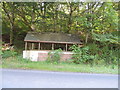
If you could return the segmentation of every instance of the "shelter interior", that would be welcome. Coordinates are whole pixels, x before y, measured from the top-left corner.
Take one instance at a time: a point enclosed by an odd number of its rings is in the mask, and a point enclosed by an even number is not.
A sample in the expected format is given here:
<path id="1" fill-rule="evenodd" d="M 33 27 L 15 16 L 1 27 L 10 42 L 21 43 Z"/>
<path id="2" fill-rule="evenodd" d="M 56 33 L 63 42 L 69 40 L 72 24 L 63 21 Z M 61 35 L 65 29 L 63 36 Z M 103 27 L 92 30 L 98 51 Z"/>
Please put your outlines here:
<path id="1" fill-rule="evenodd" d="M 64 51 L 71 51 L 70 47 L 74 44 L 72 44 L 58 43 L 51 43 L 37 42 L 25 42 L 25 50 L 53 50 L 60 49 Z"/>
<path id="2" fill-rule="evenodd" d="M 79 37 L 76 35 L 61 33 L 40 33 L 31 32 L 27 33 L 27 34 L 24 40 L 25 42 L 25 50 L 49 50 L 62 49 L 64 51 L 71 51 L 70 47 L 75 44 L 77 45 L 81 45 L 81 43 Z"/>

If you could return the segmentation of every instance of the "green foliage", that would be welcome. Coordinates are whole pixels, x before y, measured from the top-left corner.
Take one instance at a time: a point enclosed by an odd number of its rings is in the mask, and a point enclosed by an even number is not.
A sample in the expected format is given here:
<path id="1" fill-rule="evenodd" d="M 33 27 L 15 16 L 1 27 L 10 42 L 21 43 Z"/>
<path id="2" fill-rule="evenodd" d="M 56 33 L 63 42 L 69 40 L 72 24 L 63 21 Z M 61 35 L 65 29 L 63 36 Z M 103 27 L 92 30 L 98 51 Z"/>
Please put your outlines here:
<path id="1" fill-rule="evenodd" d="M 61 56 L 60 56 L 62 52 L 62 50 L 61 49 L 57 49 L 57 50 L 50 51 L 48 54 L 47 62 L 54 63 L 54 64 L 58 64 L 60 61 Z"/>
<path id="2" fill-rule="evenodd" d="M 120 45 L 119 39 L 118 35 L 106 34 L 100 34 L 92 33 L 93 37 L 94 40 L 104 43 L 108 44 L 112 43 L 113 44 L 119 44 Z"/>
<path id="3" fill-rule="evenodd" d="M 3 53 L 2 52 L 2 47 L 0 45 L 0 57 Z M 1 44 L 1 43 L 0 42 L 0 44 Z"/>
<path id="4" fill-rule="evenodd" d="M 105 32 L 111 30 L 117 29 L 118 23 L 118 16 L 116 8 L 118 3 L 114 4 L 114 2 L 96 2 L 92 3 L 88 2 L 79 2 L 73 3 L 75 2 L 69 3 L 64 3 L 54 2 L 56 3 L 48 2 L 41 2 L 43 3 L 35 2 L 27 2 L 23 3 L 13 2 L 4 2 L 4 7 L 2 8 L 3 20 L 3 33 L 8 33 L 9 30 L 10 32 L 10 20 L 15 19 L 15 23 L 14 21 L 15 26 L 14 28 L 16 29 L 15 32 L 19 29 L 19 32 L 27 32 L 33 30 L 37 31 L 38 32 L 44 32 L 48 31 L 59 32 L 59 31 L 66 32 L 68 31 L 70 33 L 76 32 L 76 29 L 82 31 L 86 32 L 88 30 L 89 32 L 90 33 L 93 29 L 93 31 L 97 31 L 101 32 L 101 31 Z M 10 16 L 13 12 L 14 14 L 14 18 Z M 9 15 L 10 17 L 6 16 Z M 91 29 L 89 30 L 87 29 Z"/>
<path id="5" fill-rule="evenodd" d="M 73 62 L 77 64 L 82 63 L 94 65 L 92 64 L 103 64 L 108 65 L 110 64 L 117 65 L 119 58 L 118 59 L 118 54 L 119 50 L 115 49 L 114 51 L 113 49 L 111 50 L 108 46 L 100 47 L 95 44 L 89 44 L 88 46 L 81 48 L 80 48 L 75 45 L 74 44 L 71 48 L 74 54 L 73 53 L 72 59 L 73 57 Z"/>
<path id="6" fill-rule="evenodd" d="M 80 48 L 75 45 L 71 46 L 73 47 L 70 47 L 72 50 L 74 54 L 73 53 L 72 59 L 73 57 L 73 62 L 77 64 L 82 63 L 91 63 L 91 62 L 94 58 L 94 56 L 89 54 L 89 47 Z"/>
<path id="7" fill-rule="evenodd" d="M 27 60 L 22 58 L 22 56 L 15 56 L 17 57 L 3 58 L 2 63 L 2 68 L 6 68 L 17 69 L 23 69 L 36 70 L 40 70 L 55 71 L 70 72 L 76 72 L 91 73 L 105 73 L 114 74 L 118 74 L 118 66 L 116 65 L 106 65 L 108 66 L 102 65 L 95 65 L 91 67 L 90 65 L 86 64 L 81 64 L 77 65 L 73 63 L 68 63 L 64 62 L 64 63 L 62 62 L 58 64 L 55 64 L 47 63 L 44 61 L 35 62 Z M 113 66 L 114 68 L 114 69 L 112 68 Z"/>
<path id="8" fill-rule="evenodd" d="M 16 61 L 24 63 L 26 63 L 33 62 L 29 59 L 23 58 L 23 56 L 21 55 L 17 55 L 16 57 Z"/>
<path id="9" fill-rule="evenodd" d="M 0 56 L 3 54 L 1 50 L 0 51 Z"/>
<path id="10" fill-rule="evenodd" d="M 23 49 L 24 47 L 24 38 L 27 32 L 31 31 L 40 32 L 59 32 L 70 33 L 79 34 L 81 38 L 82 36 L 83 38 L 83 42 L 86 42 L 86 46 L 88 47 L 78 48 L 77 46 L 73 46 L 72 48 L 74 53 L 73 57 L 73 61 L 76 63 L 92 63 L 90 62 L 99 63 L 115 63 L 115 65 L 118 60 L 117 59 L 117 55 L 119 55 L 115 52 L 118 52 L 120 48 L 119 45 L 120 45 L 119 38 L 117 33 L 118 25 L 118 2 L 75 2 L 77 3 L 71 2 L 66 3 L 54 2 L 25 2 L 20 2 L 22 3 L 14 2 L 3 2 L 2 5 L 3 5 L 2 12 L 2 23 L 3 29 L 2 33 L 3 35 L 12 37 L 11 33 L 13 34 L 13 42 L 17 49 L 17 52 L 19 48 Z M 50 52 L 48 58 L 50 62 L 55 63 L 53 62 L 58 63 L 60 58 L 59 55 L 61 54 L 57 53 L 60 51 L 53 51 L 54 53 Z M 0 50 L 0 54 L 2 54 L 3 58 L 6 57 L 14 56 L 16 54 L 12 51 L 8 51 L 2 52 Z M 7 38 L 3 38 L 3 40 L 5 39 L 7 43 L 10 40 Z M 10 31 L 13 29 L 13 32 Z"/>
<path id="11" fill-rule="evenodd" d="M 14 56 L 18 55 L 17 54 L 17 52 L 8 50 L 4 51 L 2 53 L 2 58 L 6 58 Z"/>
<path id="12" fill-rule="evenodd" d="M 119 60 L 118 56 L 118 52 L 117 54 L 118 50 L 114 49 L 116 50 L 110 50 L 108 46 L 106 46 L 102 48 L 101 49 L 100 59 L 103 59 L 106 64 L 117 64 L 118 62 L 118 58 Z"/>

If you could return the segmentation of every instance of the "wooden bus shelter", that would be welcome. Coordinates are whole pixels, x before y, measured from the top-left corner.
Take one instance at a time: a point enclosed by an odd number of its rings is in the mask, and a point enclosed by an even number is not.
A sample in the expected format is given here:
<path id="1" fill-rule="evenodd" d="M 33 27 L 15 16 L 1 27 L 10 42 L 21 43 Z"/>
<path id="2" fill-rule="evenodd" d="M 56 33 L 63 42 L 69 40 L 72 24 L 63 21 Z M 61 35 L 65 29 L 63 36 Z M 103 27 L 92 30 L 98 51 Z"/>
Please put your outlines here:
<path id="1" fill-rule="evenodd" d="M 25 48 L 23 57 L 31 57 L 31 55 L 27 56 L 28 55 L 28 51 L 29 53 L 35 51 L 33 52 L 37 51 L 39 54 L 41 50 L 42 51 L 48 51 L 58 49 L 60 48 L 61 49 L 65 52 L 70 52 L 70 50 L 71 52 L 70 47 L 75 44 L 77 45 L 81 45 L 82 43 L 81 44 L 80 39 L 77 35 L 62 33 L 53 33 L 49 32 L 41 33 L 32 32 L 28 32 L 24 40 L 25 42 Z M 39 62 L 38 58 L 37 57 L 37 62 L 38 60 Z M 40 54 L 37 56 L 38 57 L 39 57 Z M 32 55 L 33 57 L 35 56 L 33 55 Z M 42 53 L 41 55 L 43 55 Z"/>

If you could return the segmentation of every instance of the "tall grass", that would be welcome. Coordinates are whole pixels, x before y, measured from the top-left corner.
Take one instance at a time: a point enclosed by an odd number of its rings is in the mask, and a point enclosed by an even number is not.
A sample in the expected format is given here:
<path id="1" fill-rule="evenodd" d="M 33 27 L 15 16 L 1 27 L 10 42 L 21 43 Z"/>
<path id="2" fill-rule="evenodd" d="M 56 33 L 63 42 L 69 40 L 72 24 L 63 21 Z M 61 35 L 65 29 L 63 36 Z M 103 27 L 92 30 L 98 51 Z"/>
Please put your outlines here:
<path id="1" fill-rule="evenodd" d="M 83 63 L 79 64 L 71 63 L 61 62 L 57 64 L 52 63 L 48 63 L 45 61 L 41 61 L 35 62 L 31 61 L 28 59 L 23 59 L 22 56 L 14 56 L 16 57 L 3 58 L 2 61 L 2 67 L 4 68 L 8 68 L 21 69 L 25 69 L 40 70 L 55 71 L 71 72 L 75 72 L 88 73 L 103 73 L 114 74 L 118 74 L 118 67 L 116 64 L 113 69 L 112 66 L 113 65 L 106 65 L 108 66 L 102 65 L 95 65 L 91 66 L 90 64 L 81 64 Z"/>

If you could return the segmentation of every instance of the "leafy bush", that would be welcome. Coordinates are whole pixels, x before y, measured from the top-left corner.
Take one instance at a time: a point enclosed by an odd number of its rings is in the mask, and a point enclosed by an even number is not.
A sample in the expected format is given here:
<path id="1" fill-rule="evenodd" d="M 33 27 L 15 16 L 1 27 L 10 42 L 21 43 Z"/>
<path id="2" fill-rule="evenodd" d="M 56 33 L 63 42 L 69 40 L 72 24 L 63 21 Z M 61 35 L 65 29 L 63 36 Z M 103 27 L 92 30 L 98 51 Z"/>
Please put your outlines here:
<path id="1" fill-rule="evenodd" d="M 4 54 L 2 52 L 2 47 L 0 47 L 0 55 Z"/>
<path id="2" fill-rule="evenodd" d="M 18 55 L 17 54 L 17 52 L 8 50 L 4 51 L 2 53 L 2 58 L 6 58 L 14 56 Z"/>
<path id="3" fill-rule="evenodd" d="M 107 44 L 111 43 L 114 44 L 119 44 L 120 45 L 119 39 L 118 35 L 106 34 L 100 34 L 92 33 L 93 38 L 96 42 L 97 41 L 105 43 L 109 43 Z"/>
<path id="4" fill-rule="evenodd" d="M 82 63 L 92 64 L 90 65 L 94 64 L 108 64 L 106 65 L 112 64 L 117 65 L 119 59 L 118 55 L 119 51 L 119 48 L 118 50 L 116 49 L 109 49 L 109 48 L 108 46 L 100 47 L 94 44 L 91 44 L 85 47 L 81 48 L 80 48 L 75 45 L 74 45 L 71 47 L 70 47 L 72 50 L 74 54 L 73 53 L 72 59 L 73 57 L 73 62 L 77 64 Z"/>
<path id="5" fill-rule="evenodd" d="M 101 51 L 102 53 L 99 57 L 104 60 L 105 64 L 117 64 L 117 63 L 118 55 L 117 57 L 118 53 L 115 53 L 118 51 L 116 50 L 112 50 L 114 49 L 110 50 L 108 46 L 104 46 L 106 47 L 101 48 Z"/>
<path id="6" fill-rule="evenodd" d="M 82 63 L 91 63 L 91 62 L 94 58 L 94 56 L 93 55 L 89 55 L 89 47 L 80 48 L 75 45 L 71 46 L 73 47 L 70 47 L 72 50 L 74 54 L 73 53 L 72 59 L 73 57 L 73 62 L 77 64 Z"/>
<path id="7" fill-rule="evenodd" d="M 16 58 L 17 61 L 26 63 L 33 62 L 29 59 L 25 58 L 24 59 L 22 55 L 17 55 Z"/>
<path id="8" fill-rule="evenodd" d="M 58 64 L 60 61 L 60 56 L 61 58 L 60 53 L 61 55 L 62 51 L 61 49 L 57 49 L 57 50 L 50 51 L 48 54 L 47 62 L 52 62 L 50 63 Z"/>

